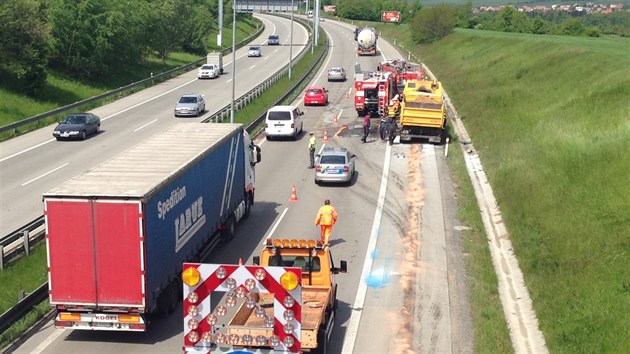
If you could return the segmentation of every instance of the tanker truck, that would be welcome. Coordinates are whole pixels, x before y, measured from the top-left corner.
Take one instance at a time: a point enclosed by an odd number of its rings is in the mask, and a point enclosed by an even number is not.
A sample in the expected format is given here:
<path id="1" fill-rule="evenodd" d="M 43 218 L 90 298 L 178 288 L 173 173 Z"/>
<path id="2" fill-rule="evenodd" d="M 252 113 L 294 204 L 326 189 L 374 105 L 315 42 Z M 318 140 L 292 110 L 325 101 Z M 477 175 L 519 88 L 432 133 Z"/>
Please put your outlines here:
<path id="1" fill-rule="evenodd" d="M 374 28 L 363 28 L 356 33 L 356 38 L 358 43 L 357 52 L 358 55 L 369 55 L 373 56 L 376 55 L 376 47 L 378 36 Z"/>

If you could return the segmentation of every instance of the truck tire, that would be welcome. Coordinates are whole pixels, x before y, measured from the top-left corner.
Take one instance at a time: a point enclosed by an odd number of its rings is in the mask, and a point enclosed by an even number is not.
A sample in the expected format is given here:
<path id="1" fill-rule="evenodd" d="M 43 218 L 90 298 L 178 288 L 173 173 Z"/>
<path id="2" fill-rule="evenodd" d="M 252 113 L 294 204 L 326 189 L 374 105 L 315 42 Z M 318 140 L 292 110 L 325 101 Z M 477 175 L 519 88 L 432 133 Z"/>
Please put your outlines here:
<path id="1" fill-rule="evenodd" d="M 249 216 L 251 211 L 251 207 L 253 203 L 253 194 L 251 193 L 246 193 L 245 198 L 245 208 L 242 219 L 247 219 Z"/>
<path id="2" fill-rule="evenodd" d="M 235 223 L 234 218 L 235 217 L 231 216 L 230 217 L 226 222 L 224 231 L 223 229 L 220 234 L 221 242 L 225 243 L 229 242 L 233 239 L 235 230 Z"/>

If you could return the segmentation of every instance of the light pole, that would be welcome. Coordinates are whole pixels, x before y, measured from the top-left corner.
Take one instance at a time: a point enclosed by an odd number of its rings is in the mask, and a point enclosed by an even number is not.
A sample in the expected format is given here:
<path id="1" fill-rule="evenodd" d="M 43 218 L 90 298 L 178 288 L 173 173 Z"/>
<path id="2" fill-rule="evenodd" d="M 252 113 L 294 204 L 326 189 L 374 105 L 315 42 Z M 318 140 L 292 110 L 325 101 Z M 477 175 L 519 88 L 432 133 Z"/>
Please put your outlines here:
<path id="1" fill-rule="evenodd" d="M 233 25 L 232 32 L 233 30 L 232 37 L 232 95 L 231 106 L 230 119 L 230 123 L 234 123 L 235 105 L 235 83 L 236 61 L 236 56 L 235 52 L 236 50 L 235 46 L 236 32 L 236 11 L 235 0 L 232 0 L 233 10 Z"/>
<path id="2" fill-rule="evenodd" d="M 294 5 L 293 0 L 291 2 L 291 20 L 290 37 L 290 41 L 289 62 L 289 67 L 288 76 L 289 80 L 291 80 L 292 68 L 292 55 L 293 35 L 293 19 Z"/>
<path id="3" fill-rule="evenodd" d="M 219 0 L 218 3 L 218 26 L 217 45 L 220 49 L 222 45 L 222 37 L 223 17 L 223 0 Z"/>

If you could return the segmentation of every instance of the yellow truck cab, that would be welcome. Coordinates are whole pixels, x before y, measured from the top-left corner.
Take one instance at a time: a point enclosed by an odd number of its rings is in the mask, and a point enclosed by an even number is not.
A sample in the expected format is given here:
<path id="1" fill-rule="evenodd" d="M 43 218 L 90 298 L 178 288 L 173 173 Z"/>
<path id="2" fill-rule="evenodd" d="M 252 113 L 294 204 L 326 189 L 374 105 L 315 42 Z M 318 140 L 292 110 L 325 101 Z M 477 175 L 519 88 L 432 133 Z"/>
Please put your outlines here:
<path id="1" fill-rule="evenodd" d="M 335 267 L 329 247 L 324 247 L 320 241 L 311 240 L 267 239 L 259 257 L 253 257 L 253 265 L 184 263 L 182 271 L 184 324 L 184 352 L 189 354 L 210 353 L 314 353 L 327 354 L 327 342 L 333 330 L 337 306 L 335 274 L 347 272 L 347 261 L 340 261 L 340 267 Z M 215 292 L 225 292 L 223 299 L 214 307 L 211 302 Z"/>
<path id="2" fill-rule="evenodd" d="M 439 81 L 423 80 L 408 80 L 404 88 L 400 114 L 400 136 L 402 141 L 409 141 L 413 138 L 427 139 L 431 142 L 442 143 L 445 134 L 446 118 L 446 111 L 443 98 L 442 86 Z"/>

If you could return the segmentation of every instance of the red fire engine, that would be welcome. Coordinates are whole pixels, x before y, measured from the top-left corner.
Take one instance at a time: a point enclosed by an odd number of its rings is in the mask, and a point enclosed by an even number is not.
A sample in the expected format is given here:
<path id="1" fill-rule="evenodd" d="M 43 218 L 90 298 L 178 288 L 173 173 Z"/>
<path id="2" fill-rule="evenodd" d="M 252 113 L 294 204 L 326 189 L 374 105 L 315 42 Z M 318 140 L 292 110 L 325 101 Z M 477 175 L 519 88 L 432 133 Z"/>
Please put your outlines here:
<path id="1" fill-rule="evenodd" d="M 397 91 L 395 76 L 390 73 L 376 72 L 362 72 L 355 75 L 355 92 L 354 99 L 355 107 L 358 116 L 363 116 L 367 114 L 374 116 L 379 116 L 384 114 L 385 107 Z"/>
<path id="2" fill-rule="evenodd" d="M 376 72 L 362 72 L 358 66 L 355 69 L 357 73 L 355 76 L 355 94 L 354 98 L 355 108 L 359 117 L 368 114 L 372 116 L 381 116 L 385 114 L 385 110 L 390 100 L 398 94 L 403 92 L 405 84 L 408 80 L 423 80 L 425 76 L 420 64 L 409 62 L 399 59 L 394 59 L 379 63 Z"/>

